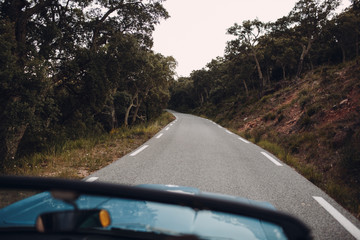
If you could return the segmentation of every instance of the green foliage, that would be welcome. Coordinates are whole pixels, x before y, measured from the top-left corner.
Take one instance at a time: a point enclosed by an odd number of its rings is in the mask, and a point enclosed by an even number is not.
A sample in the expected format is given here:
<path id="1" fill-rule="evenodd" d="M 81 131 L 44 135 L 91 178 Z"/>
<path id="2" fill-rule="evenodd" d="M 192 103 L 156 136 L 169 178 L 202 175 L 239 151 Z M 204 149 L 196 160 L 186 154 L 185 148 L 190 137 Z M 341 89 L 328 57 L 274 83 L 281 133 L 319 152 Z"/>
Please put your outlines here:
<path id="1" fill-rule="evenodd" d="M 284 114 L 280 114 L 278 118 L 278 122 L 280 122 L 285 118 Z"/>
<path id="2" fill-rule="evenodd" d="M 319 105 L 313 105 L 309 107 L 306 113 L 307 113 L 308 116 L 311 117 L 316 114 L 321 110 L 321 106 Z"/>
<path id="3" fill-rule="evenodd" d="M 123 127 L 114 129 L 109 133 L 105 133 L 94 135 L 72 140 L 62 141 L 54 143 L 46 149 L 40 152 L 33 153 L 16 159 L 12 162 L 8 162 L 3 170 L 7 174 L 16 174 L 38 176 L 48 176 L 68 178 L 82 178 L 99 169 L 105 166 L 136 148 L 158 132 L 161 128 L 165 126 L 174 119 L 173 115 L 165 111 L 161 116 L 145 124 L 140 124 L 129 128 Z"/>
<path id="4" fill-rule="evenodd" d="M 159 115 L 166 106 L 169 99 L 168 83 L 174 75 L 175 60 L 171 57 L 166 57 L 151 51 L 152 42 L 151 37 L 155 25 L 162 19 L 168 17 L 168 12 L 162 7 L 161 0 L 142 2 L 126 1 L 72 1 L 69 5 L 67 1 L 4 1 L 0 3 L 0 118 L 0 168 L 5 162 L 12 161 L 19 155 L 25 155 L 46 148 L 46 144 L 63 139 L 76 139 L 110 130 L 128 122 L 129 117 L 132 125 L 139 119 L 146 121 Z"/>
<path id="5" fill-rule="evenodd" d="M 309 96 L 300 96 L 298 100 L 300 106 L 302 110 L 304 109 L 306 105 L 310 103 L 311 99 L 311 97 Z"/>
<path id="6" fill-rule="evenodd" d="M 345 147 L 343 148 L 341 153 L 342 155 L 342 166 L 347 169 L 349 173 L 355 176 L 359 179 L 358 173 L 360 170 L 360 129 L 359 129 L 355 132 L 351 131 L 348 137 L 344 139 L 344 143 L 343 143 Z"/>
<path id="7" fill-rule="evenodd" d="M 293 167 L 309 180 L 315 184 L 320 184 L 322 181 L 322 176 L 320 172 L 313 166 L 309 164 L 300 163 L 300 161 L 293 156 L 286 150 L 281 146 L 273 142 L 265 141 L 267 140 L 263 140 L 258 143 L 258 145 L 274 154 L 276 156 L 283 161 Z"/>
<path id="8" fill-rule="evenodd" d="M 360 28 L 360 23 L 354 9 L 348 8 L 342 13 L 330 19 L 339 4 L 339 0 L 324 1 L 306 0 L 299 0 L 288 15 L 280 18 L 274 22 L 264 23 L 257 19 L 244 21 L 240 24 L 236 23 L 228 29 L 227 33 L 237 38 L 227 43 L 224 57 L 219 57 L 210 61 L 205 68 L 193 71 L 188 80 L 188 84 L 179 83 L 171 92 L 172 96 L 171 105 L 178 109 L 189 109 L 204 106 L 208 103 L 219 105 L 225 104 L 226 98 L 244 96 L 247 103 L 255 98 L 267 102 L 270 98 L 269 93 L 291 86 L 300 76 L 304 72 L 325 64 L 336 64 L 342 61 L 341 55 L 346 55 L 346 60 L 355 59 L 359 51 L 353 47 L 357 45 L 356 37 L 359 31 L 351 30 Z M 303 110 L 311 104 L 312 98 L 306 94 L 304 89 L 297 100 Z M 309 117 L 317 113 L 317 108 L 307 109 Z M 332 79 L 333 74 L 329 71 L 327 79 Z"/>
<path id="9" fill-rule="evenodd" d="M 265 103 L 274 96 L 270 95 L 267 95 L 263 97 L 260 99 L 260 101 L 261 103 Z"/>
<path id="10" fill-rule="evenodd" d="M 274 113 L 270 112 L 268 113 L 267 114 L 263 116 L 263 120 L 266 122 L 270 120 L 272 120 L 272 121 L 276 119 L 276 115 Z"/>
<path id="11" fill-rule="evenodd" d="M 266 130 L 262 128 L 256 128 L 251 131 L 251 135 L 254 140 L 254 143 L 259 143 L 261 141 L 262 137 L 266 132 Z"/>

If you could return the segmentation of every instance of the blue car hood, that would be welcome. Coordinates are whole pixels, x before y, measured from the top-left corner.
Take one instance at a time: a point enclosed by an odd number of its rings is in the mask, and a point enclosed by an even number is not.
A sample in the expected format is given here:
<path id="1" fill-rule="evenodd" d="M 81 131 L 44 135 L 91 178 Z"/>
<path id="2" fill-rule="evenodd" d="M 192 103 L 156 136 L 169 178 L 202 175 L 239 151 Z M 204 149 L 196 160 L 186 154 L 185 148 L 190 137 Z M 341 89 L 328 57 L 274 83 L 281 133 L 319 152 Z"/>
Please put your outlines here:
<path id="1" fill-rule="evenodd" d="M 117 228 L 138 231 L 163 233 L 172 235 L 187 234 L 194 234 L 206 238 L 217 239 L 215 238 L 242 239 L 286 239 L 281 227 L 255 219 L 225 213 L 210 211 L 196 211 L 190 208 L 153 202 L 104 197 L 83 195 L 76 201 L 79 209 L 106 209 L 110 214 L 112 220 L 111 225 L 106 229 Z M 37 216 L 43 213 L 56 211 L 73 210 L 72 206 L 59 200 L 52 198 L 51 194 L 47 192 L 43 192 L 15 203 L 0 210 L 0 227 L 34 226 Z M 156 189 L 186 194 L 190 194 L 215 197 L 223 199 L 228 199 L 235 200 L 252 205 L 274 209 L 271 204 L 264 202 L 259 202 L 247 199 L 216 194 L 204 193 L 195 188 L 183 187 L 167 185 L 141 185 L 138 187 Z"/>

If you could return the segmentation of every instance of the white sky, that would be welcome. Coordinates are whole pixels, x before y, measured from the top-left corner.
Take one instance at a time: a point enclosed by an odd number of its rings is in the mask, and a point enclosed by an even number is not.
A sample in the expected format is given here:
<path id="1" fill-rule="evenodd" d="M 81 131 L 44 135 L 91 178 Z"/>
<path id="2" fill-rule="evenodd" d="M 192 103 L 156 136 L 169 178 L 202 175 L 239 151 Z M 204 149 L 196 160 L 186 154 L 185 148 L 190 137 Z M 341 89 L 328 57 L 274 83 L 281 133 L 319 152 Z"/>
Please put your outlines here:
<path id="1" fill-rule="evenodd" d="M 171 17 L 157 25 L 153 35 L 154 39 L 154 51 L 162 54 L 166 56 L 172 56 L 178 61 L 177 72 L 178 76 L 189 76 L 192 70 L 197 70 L 203 68 L 210 61 L 218 56 L 223 56 L 227 40 L 231 40 L 231 36 L 226 34 L 226 30 L 236 22 L 240 24 L 245 20 L 252 20 L 256 18 L 263 22 L 274 21 L 288 14 L 294 6 L 297 0 L 167 0 L 163 4 L 169 13 Z M 342 0 L 343 5 L 339 8 L 350 5 L 350 0 Z"/>

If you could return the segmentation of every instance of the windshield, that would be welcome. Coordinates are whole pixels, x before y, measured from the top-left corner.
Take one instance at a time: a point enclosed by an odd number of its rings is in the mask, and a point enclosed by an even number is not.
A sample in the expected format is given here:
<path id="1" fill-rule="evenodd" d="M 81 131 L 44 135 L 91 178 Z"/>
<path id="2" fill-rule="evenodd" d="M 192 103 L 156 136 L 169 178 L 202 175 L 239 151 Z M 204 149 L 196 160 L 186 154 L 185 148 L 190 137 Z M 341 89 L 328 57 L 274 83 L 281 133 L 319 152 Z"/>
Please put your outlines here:
<path id="1" fill-rule="evenodd" d="M 199 211 L 193 209 L 189 207 L 145 201 L 108 197 L 88 195 L 80 195 L 74 203 L 78 211 L 92 209 L 102 209 L 106 210 L 110 213 L 111 223 L 108 227 L 95 229 L 100 232 L 110 232 L 116 230 L 128 230 L 136 232 L 147 232 L 163 234 L 174 236 L 195 235 L 204 239 L 286 239 L 281 227 L 260 220 L 221 212 L 205 210 Z M 50 192 L 45 192 L 37 193 L 33 191 L 6 191 L 1 191 L 2 205 L 0 211 L 0 227 L 7 230 L 20 227 L 31 228 L 35 228 L 36 220 L 41 214 L 65 211 L 75 211 L 73 204 L 54 198 Z M 85 231 L 89 229 L 78 229 L 81 231 Z"/>

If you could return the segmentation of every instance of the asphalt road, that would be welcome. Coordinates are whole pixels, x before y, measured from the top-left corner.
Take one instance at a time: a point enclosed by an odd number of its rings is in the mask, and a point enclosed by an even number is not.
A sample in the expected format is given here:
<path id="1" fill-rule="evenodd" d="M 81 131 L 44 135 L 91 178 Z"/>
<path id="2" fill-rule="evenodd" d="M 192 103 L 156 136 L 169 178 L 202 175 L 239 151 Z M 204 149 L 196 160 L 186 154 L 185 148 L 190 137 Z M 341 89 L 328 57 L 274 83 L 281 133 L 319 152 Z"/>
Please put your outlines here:
<path id="1" fill-rule="evenodd" d="M 141 147 L 110 165 L 100 170 L 87 178 L 88 181 L 102 181 L 133 185 L 148 183 L 161 184 L 171 184 L 198 188 L 203 191 L 219 193 L 245 197 L 250 199 L 270 202 L 279 210 L 293 215 L 304 221 L 312 230 L 315 239 L 360 239 L 360 222 L 339 205 L 330 197 L 294 170 L 263 149 L 243 139 L 211 121 L 198 117 L 186 114 L 174 113 L 177 119 L 171 123 Z"/>

